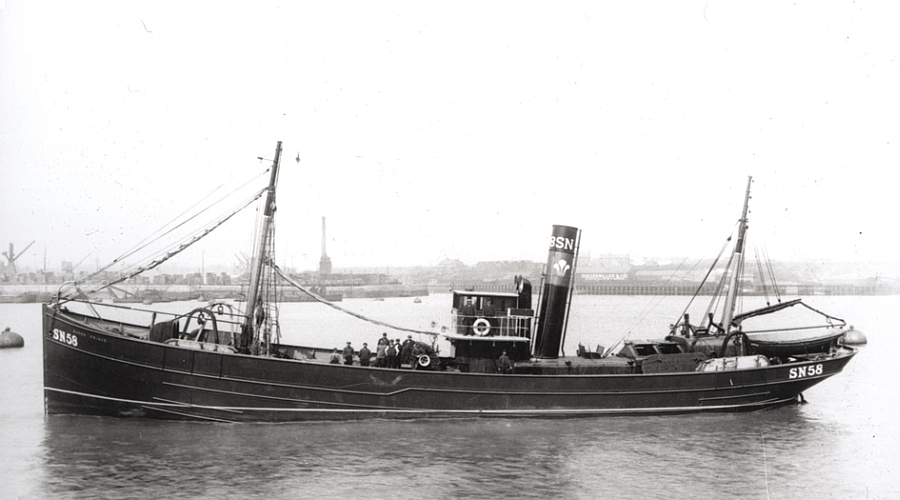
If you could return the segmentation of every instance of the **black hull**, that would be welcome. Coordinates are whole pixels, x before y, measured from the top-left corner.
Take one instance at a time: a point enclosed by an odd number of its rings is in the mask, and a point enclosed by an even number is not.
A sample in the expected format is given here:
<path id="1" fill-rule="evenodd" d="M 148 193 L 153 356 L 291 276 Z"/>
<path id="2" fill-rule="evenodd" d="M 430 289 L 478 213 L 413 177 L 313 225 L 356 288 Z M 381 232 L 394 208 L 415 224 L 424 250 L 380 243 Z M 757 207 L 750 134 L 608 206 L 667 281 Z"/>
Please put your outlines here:
<path id="1" fill-rule="evenodd" d="M 802 391 L 841 371 L 856 352 L 820 360 L 735 371 L 615 375 L 504 375 L 389 369 L 337 365 L 189 349 L 107 333 L 80 321 L 80 317 L 44 307 L 43 341 L 45 403 L 48 414 L 79 414 L 227 422 L 256 421 L 350 420 L 367 418 L 538 417 L 566 417 L 754 410 L 795 402 Z"/>

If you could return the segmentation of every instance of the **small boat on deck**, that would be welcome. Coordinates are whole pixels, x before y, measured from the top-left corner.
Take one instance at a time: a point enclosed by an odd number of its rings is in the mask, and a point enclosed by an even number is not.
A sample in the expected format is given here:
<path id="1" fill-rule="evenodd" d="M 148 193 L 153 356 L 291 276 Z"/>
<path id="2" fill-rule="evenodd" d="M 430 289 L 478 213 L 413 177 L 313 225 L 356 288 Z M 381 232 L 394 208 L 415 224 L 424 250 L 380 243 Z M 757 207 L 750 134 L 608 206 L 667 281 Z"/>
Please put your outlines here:
<path id="1" fill-rule="evenodd" d="M 617 352 L 578 350 L 577 356 L 561 356 L 570 311 L 574 269 L 582 232 L 570 226 L 552 226 L 545 271 L 534 308 L 531 281 L 517 276 L 515 293 L 455 292 L 450 305 L 452 324 L 440 333 L 396 327 L 347 311 L 361 319 L 434 339 L 401 347 L 402 362 L 393 367 L 362 362 L 357 351 L 346 365 L 328 363 L 328 350 L 280 343 L 281 328 L 270 283 L 280 279 L 317 298 L 279 269 L 273 258 L 275 195 L 282 148 L 278 142 L 267 187 L 260 192 L 263 213 L 257 232 L 249 289 L 242 309 L 222 302 L 177 313 L 97 303 L 79 288 L 86 283 L 71 283 L 43 308 L 44 391 L 47 414 L 80 414 L 225 422 L 249 421 L 352 420 L 365 418 L 558 417 L 748 411 L 798 402 L 803 391 L 840 372 L 858 351 L 831 341 L 813 348 L 777 344 L 778 349 L 766 351 L 766 344 L 749 340 L 735 307 L 739 280 L 734 272 L 721 321 L 693 326 L 686 318 L 662 340 L 625 341 Z M 749 183 L 732 262 L 742 262 Z M 160 264 L 188 245 L 183 245 L 139 270 L 144 271 Z M 439 340 L 451 346 L 444 352 L 434 348 Z M 144 322 L 133 319 L 138 313 L 147 314 Z M 837 338 L 840 328 L 827 334 Z"/>
<path id="2" fill-rule="evenodd" d="M 770 335 L 756 335 L 748 341 L 753 352 L 771 357 L 783 357 L 828 352 L 837 349 L 846 333 L 843 329 L 827 332 L 821 335 L 811 336 L 807 334 L 799 335 L 774 334 Z"/>

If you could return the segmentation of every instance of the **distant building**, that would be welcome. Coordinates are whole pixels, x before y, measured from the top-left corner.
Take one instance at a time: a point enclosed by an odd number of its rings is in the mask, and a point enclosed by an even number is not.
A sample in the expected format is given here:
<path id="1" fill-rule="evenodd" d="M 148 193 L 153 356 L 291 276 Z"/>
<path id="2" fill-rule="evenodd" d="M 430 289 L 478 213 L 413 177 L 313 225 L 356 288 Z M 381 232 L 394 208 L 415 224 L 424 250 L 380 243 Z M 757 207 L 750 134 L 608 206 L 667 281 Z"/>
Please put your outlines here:
<path id="1" fill-rule="evenodd" d="M 625 281 L 634 279 L 634 268 L 629 255 L 614 255 L 611 254 L 592 257 L 590 255 L 579 257 L 575 270 L 577 282 L 621 281 Z"/>
<path id="2" fill-rule="evenodd" d="M 436 265 L 439 273 L 446 274 L 453 274 L 465 271 L 469 268 L 463 262 L 457 259 L 445 259 Z"/>
<path id="3" fill-rule="evenodd" d="M 530 276 L 539 276 L 542 268 L 542 264 L 531 261 L 482 261 L 475 264 L 474 272 L 480 277 L 503 278 L 510 278 L 517 275 Z"/>

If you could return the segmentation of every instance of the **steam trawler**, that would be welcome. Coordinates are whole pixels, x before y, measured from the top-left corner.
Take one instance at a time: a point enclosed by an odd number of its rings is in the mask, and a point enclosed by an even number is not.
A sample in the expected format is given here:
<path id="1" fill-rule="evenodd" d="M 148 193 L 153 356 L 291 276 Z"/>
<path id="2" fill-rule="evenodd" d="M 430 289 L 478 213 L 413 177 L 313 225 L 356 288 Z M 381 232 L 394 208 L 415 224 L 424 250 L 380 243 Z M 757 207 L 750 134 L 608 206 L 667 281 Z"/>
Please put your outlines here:
<path id="1" fill-rule="evenodd" d="M 742 326 L 746 317 L 777 312 L 796 304 L 771 306 L 755 313 L 735 314 L 739 271 L 742 267 L 750 183 L 739 223 L 739 236 L 730 260 L 734 263 L 721 320 L 692 325 L 687 317 L 658 341 L 625 341 L 615 354 L 612 348 L 590 352 L 580 346 L 576 356 L 561 356 L 570 309 L 574 270 L 581 234 L 577 228 L 554 225 L 549 242 L 547 262 L 534 309 L 531 282 L 517 276 L 515 293 L 453 292 L 452 325 L 443 333 L 420 331 L 450 342 L 449 352 L 439 352 L 428 342 L 415 343 L 413 359 L 401 368 L 332 364 L 313 355 L 313 348 L 280 343 L 280 331 L 271 283 L 281 278 L 324 303 L 328 303 L 280 271 L 272 256 L 276 192 L 281 153 L 279 141 L 266 188 L 259 192 L 263 205 L 252 263 L 251 283 L 243 310 L 223 302 L 176 313 L 91 302 L 78 283 L 66 285 L 43 309 L 43 366 L 46 413 L 225 422 L 331 420 L 375 418 L 520 417 L 569 417 L 755 410 L 798 402 L 803 391 L 840 372 L 858 351 L 840 344 L 844 321 L 825 315 L 824 333 L 809 341 L 755 343 Z M 151 268 L 178 252 L 173 251 L 136 272 Z M 143 323 L 133 318 L 146 313 Z"/>

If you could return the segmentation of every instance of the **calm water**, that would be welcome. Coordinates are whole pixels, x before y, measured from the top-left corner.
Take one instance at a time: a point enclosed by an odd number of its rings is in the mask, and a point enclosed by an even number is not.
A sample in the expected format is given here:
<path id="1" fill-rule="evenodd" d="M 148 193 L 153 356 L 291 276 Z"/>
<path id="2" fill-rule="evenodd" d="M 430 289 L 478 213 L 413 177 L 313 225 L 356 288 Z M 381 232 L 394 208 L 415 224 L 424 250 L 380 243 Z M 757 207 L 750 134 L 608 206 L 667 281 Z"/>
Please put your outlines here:
<path id="1" fill-rule="evenodd" d="M 845 318 L 868 335 L 869 343 L 842 374 L 806 392 L 807 404 L 754 413 L 689 416 L 511 420 L 381 421 L 291 424 L 199 424 L 43 415 L 39 305 L 0 305 L 0 328 L 8 326 L 25 337 L 26 348 L 0 350 L 0 455 L 4 479 L 0 498 L 286 498 L 309 497 L 332 498 L 545 498 L 563 496 L 571 498 L 900 498 L 900 482 L 895 479 L 900 451 L 896 373 L 888 345 L 900 297 L 816 297 L 809 300 L 815 307 Z M 654 302 L 650 297 L 589 297 L 577 296 L 566 344 L 611 345 L 633 328 L 635 338 L 659 337 L 683 310 L 685 297 L 672 297 Z M 341 345 L 345 341 L 374 343 L 384 329 L 345 318 L 317 304 L 287 304 L 282 312 L 285 341 L 311 345 Z M 383 320 L 423 329 L 446 321 L 449 295 L 430 296 L 417 305 L 411 299 L 347 300 L 341 305 Z"/>

